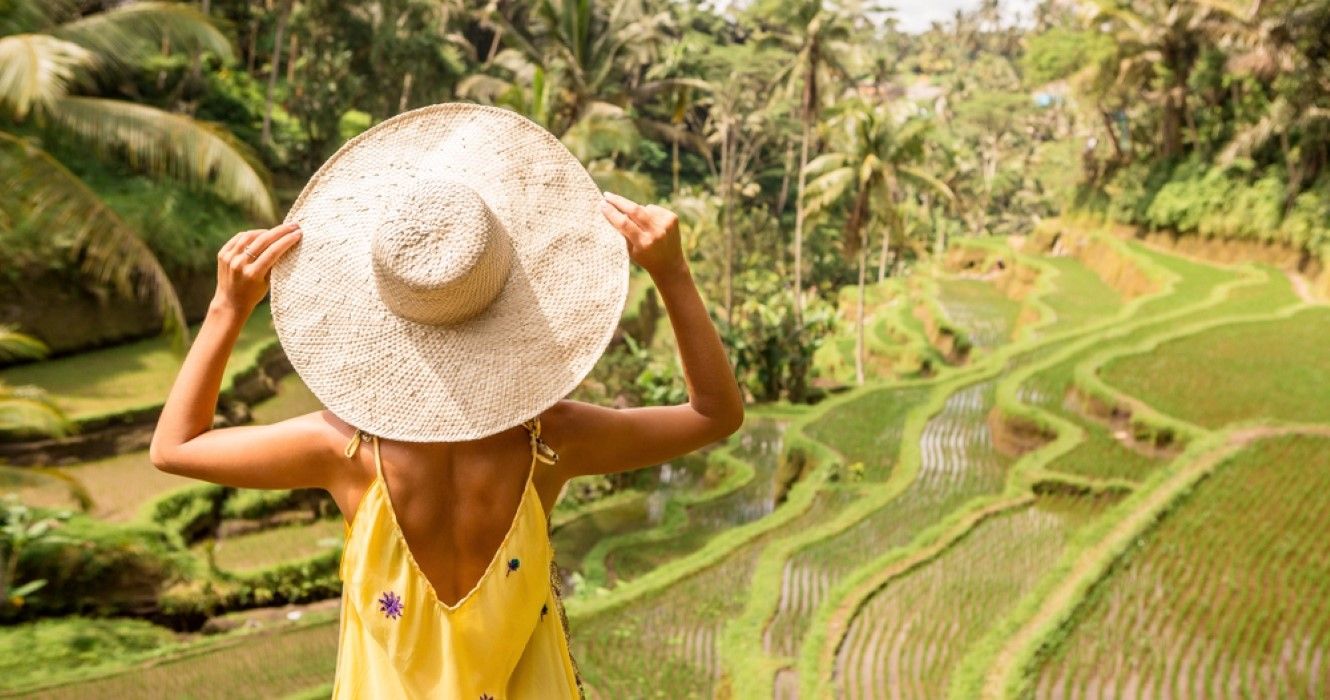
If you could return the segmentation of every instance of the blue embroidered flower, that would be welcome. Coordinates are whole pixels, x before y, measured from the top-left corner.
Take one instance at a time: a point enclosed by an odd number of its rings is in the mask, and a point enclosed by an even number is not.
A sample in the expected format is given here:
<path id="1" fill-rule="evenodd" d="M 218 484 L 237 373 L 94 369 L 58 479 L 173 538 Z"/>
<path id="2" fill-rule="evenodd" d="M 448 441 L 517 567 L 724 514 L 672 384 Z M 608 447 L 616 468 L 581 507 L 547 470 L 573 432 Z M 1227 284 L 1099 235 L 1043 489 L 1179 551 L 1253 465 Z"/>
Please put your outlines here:
<path id="1" fill-rule="evenodd" d="M 511 558 L 507 563 L 507 570 L 505 575 L 511 574 L 514 571 L 519 567 L 520 563 L 518 558 Z"/>
<path id="2" fill-rule="evenodd" d="M 385 591 L 378 600 L 381 612 L 391 619 L 398 619 L 402 613 L 403 607 L 401 598 L 392 591 Z"/>

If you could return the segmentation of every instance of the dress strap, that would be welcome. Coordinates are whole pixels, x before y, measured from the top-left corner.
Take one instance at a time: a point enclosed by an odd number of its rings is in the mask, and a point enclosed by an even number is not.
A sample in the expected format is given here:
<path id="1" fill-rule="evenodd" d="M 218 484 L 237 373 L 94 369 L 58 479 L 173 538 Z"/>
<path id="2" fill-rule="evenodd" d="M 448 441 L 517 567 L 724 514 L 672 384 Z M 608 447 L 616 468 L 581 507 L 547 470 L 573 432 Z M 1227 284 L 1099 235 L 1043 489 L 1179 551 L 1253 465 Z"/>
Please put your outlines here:
<path id="1" fill-rule="evenodd" d="M 362 431 L 359 429 L 355 429 L 352 436 L 344 450 L 344 454 L 348 459 L 354 456 L 362 440 Z"/>
<path id="2" fill-rule="evenodd" d="M 539 416 L 537 416 L 522 423 L 529 433 L 532 449 L 533 457 L 548 464 L 553 464 L 557 462 L 559 458 L 558 454 L 544 442 L 540 435 L 541 430 Z"/>

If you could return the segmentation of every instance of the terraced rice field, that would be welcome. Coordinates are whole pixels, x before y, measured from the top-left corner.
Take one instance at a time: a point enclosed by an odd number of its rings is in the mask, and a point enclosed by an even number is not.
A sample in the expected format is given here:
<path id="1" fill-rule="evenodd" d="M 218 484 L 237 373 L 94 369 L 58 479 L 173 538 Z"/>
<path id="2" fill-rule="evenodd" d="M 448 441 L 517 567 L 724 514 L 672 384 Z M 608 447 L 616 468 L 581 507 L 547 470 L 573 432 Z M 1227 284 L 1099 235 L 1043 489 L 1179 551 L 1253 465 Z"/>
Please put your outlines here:
<path id="1" fill-rule="evenodd" d="M 710 698 L 715 691 L 722 671 L 717 644 L 722 625 L 737 614 L 744 604 L 742 593 L 747 587 L 760 549 L 788 531 L 799 531 L 831 516 L 854 498 L 852 493 L 836 489 L 819 492 L 808 510 L 780 529 L 767 531 L 732 551 L 719 562 L 673 584 L 662 592 L 635 599 L 625 606 L 571 624 L 572 650 L 585 677 L 603 697 Z"/>
<path id="2" fill-rule="evenodd" d="M 807 430 L 809 436 L 826 444 L 836 445 L 852 462 L 863 462 L 863 480 L 870 482 L 886 481 L 897 464 L 905 419 L 909 412 L 923 404 L 931 393 L 930 385 L 910 385 L 886 391 L 874 391 L 855 401 L 838 405 L 829 409 L 823 418 L 810 425 Z"/>
<path id="3" fill-rule="evenodd" d="M 90 418 L 163 403 L 179 368 L 180 358 L 171 348 L 168 339 L 159 336 L 135 342 L 40 362 L 0 369 L 0 380 L 11 386 L 36 385 L 51 393 L 56 403 L 73 419 Z M 256 308 L 240 333 L 224 374 L 222 386 L 227 387 L 236 373 L 253 365 L 261 349 L 276 340 L 268 307 L 265 302 Z"/>
<path id="4" fill-rule="evenodd" d="M 145 664 L 127 671 L 85 682 L 58 686 L 22 695 L 33 700 L 85 700 L 89 698 L 195 698 L 201 700 L 224 700 L 239 697 L 276 698 L 322 684 L 332 676 L 335 667 L 338 626 L 335 621 L 270 630 L 219 640 L 216 645 Z"/>
<path id="5" fill-rule="evenodd" d="M 1071 532 L 1097 515 L 1107 502 L 1067 497 L 1049 497 L 1015 511 L 990 517 L 940 556 L 893 581 L 870 598 L 856 614 L 836 657 L 836 697 L 852 699 L 898 697 L 925 698 L 945 696 L 953 669 L 960 656 L 1053 565 Z"/>
<path id="6" fill-rule="evenodd" d="M 1330 520 L 1330 437 L 1289 436 L 1263 439 L 1242 451 L 1199 485 L 1136 547 L 1131 550 L 1089 597 L 1068 636 L 1038 672 L 1038 698 L 1186 697 L 1223 698 L 1320 698 L 1330 694 L 1330 542 L 1325 536 Z"/>
<path id="7" fill-rule="evenodd" d="M 1144 257 L 1178 276 L 1173 294 L 1166 296 L 1177 304 L 1167 307 L 1155 299 L 1148 299 L 1130 321 L 1109 339 L 1093 337 L 1071 343 L 1076 349 L 1061 360 L 1035 373 L 1021 386 L 1020 395 L 1028 402 L 1080 426 L 1086 433 L 1086 439 L 1048 465 L 1050 470 L 1093 478 L 1137 481 L 1146 477 L 1161 464 L 1160 460 L 1126 446 L 1117 431 L 1084 415 L 1076 404 L 1067 402 L 1076 365 L 1111 345 L 1125 345 L 1164 331 L 1175 325 L 1174 321 L 1153 321 L 1152 316 L 1162 313 L 1178 315 L 1190 320 L 1211 313 L 1232 313 L 1235 306 L 1248 303 L 1271 304 L 1282 298 L 1281 275 L 1254 289 L 1245 288 L 1220 301 L 1234 304 L 1215 311 L 1206 307 L 1207 298 L 1221 285 L 1242 280 L 1236 273 L 1147 250 Z"/>
<path id="8" fill-rule="evenodd" d="M 1330 308 L 1309 308 L 1283 319 L 1224 325 L 1170 341 L 1148 352 L 1120 359 L 1106 366 L 1101 374 L 1107 382 L 1171 415 L 1211 428 L 1245 420 L 1262 419 L 1326 423 L 1330 416 Z"/>
<path id="9" fill-rule="evenodd" d="M 942 411 L 928 422 L 922 434 L 919 472 L 904 492 L 850 527 L 795 554 L 785 567 L 777 612 L 766 632 L 767 652 L 785 656 L 796 653 L 814 609 L 821 603 L 828 588 L 846 573 L 893 548 L 908 544 L 915 536 L 970 499 L 1000 490 L 1010 460 L 996 451 L 984 418 L 992 402 L 992 382 L 986 382 L 963 389 L 949 397 Z"/>
<path id="10" fill-rule="evenodd" d="M 1110 316 L 1118 311 L 1123 303 L 1120 293 L 1104 281 L 1074 256 L 1046 256 L 1043 261 L 1055 269 L 1058 274 L 1054 281 L 1057 291 L 1045 300 L 1056 316 L 1054 322 L 1039 332 L 1041 336 L 1067 331 Z"/>
<path id="11" fill-rule="evenodd" d="M 219 568 L 236 572 L 266 567 L 283 562 L 308 557 L 331 548 L 340 547 L 343 539 L 345 521 L 339 515 L 334 518 L 326 518 L 303 524 L 294 524 L 218 540 L 213 549 L 214 559 Z M 194 548 L 201 553 L 208 543 L 201 543 Z"/>
<path id="12" fill-rule="evenodd" d="M 993 348 L 1009 340 L 1014 329 L 1020 312 L 1020 304 L 1006 296 L 991 284 L 977 279 L 943 277 L 938 280 L 938 302 L 950 321 L 965 331 L 977 348 Z"/>
<path id="13" fill-rule="evenodd" d="M 738 445 L 732 452 L 734 457 L 753 466 L 753 475 L 749 480 L 731 492 L 699 503 L 688 505 L 685 509 L 686 522 L 681 527 L 662 539 L 653 540 L 649 544 L 633 543 L 612 548 L 606 555 L 606 567 L 610 573 L 610 582 L 629 580 L 652 570 L 666 562 L 696 550 L 718 532 L 750 522 L 769 514 L 775 505 L 776 485 L 773 479 L 779 462 L 784 423 L 770 419 L 750 418 L 747 425 L 734 439 Z"/>
<path id="14" fill-rule="evenodd" d="M 590 690 L 598 698 L 971 698 L 992 678 L 1010 685 L 983 687 L 993 697 L 1087 698 L 1148 697 L 1330 697 L 1330 498 L 1330 436 L 1266 437 L 1242 449 L 1194 486 L 1180 479 L 1205 461 L 1180 446 L 1152 452 L 1125 438 L 1123 424 L 1093 417 L 1080 400 L 1088 374 L 1172 417 L 1197 423 L 1194 443 L 1204 448 L 1228 434 L 1208 432 L 1254 418 L 1330 424 L 1330 310 L 1323 306 L 1292 309 L 1300 301 L 1282 271 L 1260 266 L 1226 267 L 1186 259 L 1127 241 L 1124 249 L 1142 270 L 1172 276 L 1172 287 L 1131 301 L 1074 257 L 1045 257 L 1056 276 L 1020 304 L 981 279 L 938 276 L 938 306 L 983 352 L 924 381 L 877 376 L 869 386 L 788 417 L 753 416 L 733 441 L 731 455 L 752 467 L 753 478 L 727 493 L 699 501 L 733 466 L 710 472 L 701 453 L 646 473 L 638 489 L 567 518 L 553 534 L 557 558 L 567 574 L 603 569 L 612 587 L 571 592 L 571 648 Z M 264 696 L 325 696 L 335 654 L 335 622 L 260 636 L 224 638 L 224 646 L 97 680 L 51 690 L 41 697 L 133 696 L 145 687 L 173 696 L 230 697 L 244 680 Z M 1085 436 L 1049 462 L 1042 447 L 1019 455 L 999 452 L 989 428 L 1009 390 L 1053 424 L 1079 426 Z M 922 327 L 888 303 L 890 283 L 871 290 L 873 367 L 884 370 L 922 336 Z M 818 446 L 807 499 L 774 503 L 782 456 L 796 436 Z M 236 538 L 225 566 L 266 563 L 273 546 L 303 541 L 293 530 Z M 312 397 L 290 379 L 261 420 L 318 408 Z M 1015 332 L 1036 301 L 1053 311 L 1046 325 Z M 1039 468 L 1040 494 L 1031 494 L 1026 477 Z"/>

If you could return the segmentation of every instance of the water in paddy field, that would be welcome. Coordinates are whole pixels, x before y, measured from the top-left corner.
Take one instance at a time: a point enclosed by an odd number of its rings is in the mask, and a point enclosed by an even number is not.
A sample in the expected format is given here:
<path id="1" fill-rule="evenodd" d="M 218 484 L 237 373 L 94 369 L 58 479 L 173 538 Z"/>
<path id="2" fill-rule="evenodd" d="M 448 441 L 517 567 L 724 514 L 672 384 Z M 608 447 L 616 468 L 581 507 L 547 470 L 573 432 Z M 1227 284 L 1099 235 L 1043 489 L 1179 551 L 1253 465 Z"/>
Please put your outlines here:
<path id="1" fill-rule="evenodd" d="M 766 418 L 751 418 L 731 440 L 734 445 L 731 456 L 752 466 L 753 475 L 738 488 L 714 498 L 685 506 L 686 521 L 665 536 L 652 542 L 612 548 L 605 556 L 610 582 L 635 578 L 669 561 L 694 551 L 716 534 L 767 515 L 773 509 L 777 487 L 775 477 L 783 442 L 783 433 L 786 423 Z M 660 494 L 664 499 L 681 492 L 676 490 L 668 494 Z M 692 494 L 707 488 L 694 485 Z"/>

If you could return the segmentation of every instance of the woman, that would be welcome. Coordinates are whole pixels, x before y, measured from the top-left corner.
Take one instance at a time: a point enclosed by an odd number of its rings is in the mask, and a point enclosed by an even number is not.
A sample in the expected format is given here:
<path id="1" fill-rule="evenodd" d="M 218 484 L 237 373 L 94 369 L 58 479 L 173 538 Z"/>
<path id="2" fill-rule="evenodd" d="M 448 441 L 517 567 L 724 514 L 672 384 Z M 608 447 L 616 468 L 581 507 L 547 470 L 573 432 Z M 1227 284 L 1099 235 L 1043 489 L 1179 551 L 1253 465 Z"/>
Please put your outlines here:
<path id="1" fill-rule="evenodd" d="M 682 254 L 676 215 L 658 206 L 640 206 L 618 195 L 594 193 L 603 221 L 581 220 L 580 229 L 608 224 L 621 235 L 627 256 L 650 274 L 670 316 L 691 400 L 672 406 L 614 409 L 561 398 L 519 422 L 501 412 L 530 393 L 549 395 L 550 387 L 536 382 L 504 395 L 502 405 L 467 415 L 466 408 L 506 386 L 489 365 L 518 350 L 495 347 L 493 355 L 450 372 L 416 373 L 420 382 L 377 383 L 427 346 L 377 342 L 380 351 L 410 346 L 375 374 L 345 378 L 359 365 L 349 359 L 338 366 L 340 386 L 326 383 L 309 353 L 326 351 L 321 363 L 355 355 L 362 329 L 318 326 L 336 303 L 327 300 L 322 309 L 303 309 L 285 288 L 279 297 L 276 269 L 295 256 L 284 274 L 296 277 L 317 258 L 311 247 L 319 199 L 302 194 L 286 223 L 271 229 L 238 233 L 218 253 L 218 285 L 204 321 L 165 403 L 150 448 L 152 464 L 166 472 L 235 487 L 270 489 L 320 488 L 332 495 L 346 522 L 347 538 L 340 571 L 345 586 L 334 697 L 546 698 L 581 697 L 581 680 L 570 654 L 549 535 L 548 516 L 568 479 L 653 466 L 721 440 L 739 429 L 745 417 L 741 394 Z M 211 429 L 224 367 L 245 320 L 270 288 L 275 322 L 294 365 L 328 408 L 272 424 Z M 391 437 L 410 416 L 426 414 L 439 400 L 411 402 L 433 382 L 458 401 L 448 415 L 468 417 L 474 427 L 500 414 L 511 418 L 497 431 L 416 432 L 401 440 Z M 379 293 L 360 282 L 335 291 L 345 273 L 319 270 L 318 299 L 391 296 L 388 244 L 376 240 L 373 251 Z M 437 227 L 458 226 L 458 194 L 452 190 L 446 199 L 416 199 L 392 216 L 409 218 L 442 201 Z M 510 274 L 504 288 L 594 284 L 592 276 L 568 281 L 528 271 Z M 347 422 L 347 416 L 371 400 L 404 418 L 366 428 L 371 416 Z M 524 123 L 519 128 L 549 151 L 534 167 L 572 158 Z M 541 371 L 562 389 L 569 374 L 580 380 L 585 370 L 562 372 L 562 361 Z M 456 138 L 457 112 L 430 116 Z M 420 436 L 475 434 L 468 439 L 428 440 Z M 302 340 L 296 329 L 305 321 L 318 330 Z M 584 202 L 584 189 L 554 199 Z M 454 332 L 471 326 L 442 324 L 437 333 Z M 482 203 L 504 199 L 487 193 L 470 204 Z M 496 313 L 493 303 L 470 314 Z M 586 324 L 572 308 L 560 313 Z M 575 260 L 561 277 L 577 276 Z M 364 324 L 389 324 L 370 314 Z M 468 154 L 486 149 L 471 140 Z M 344 148 L 367 148 L 374 138 Z M 563 338 L 555 317 L 550 331 Z M 405 274 L 423 264 L 416 256 Z M 494 143 L 509 143 L 509 132 Z"/>

